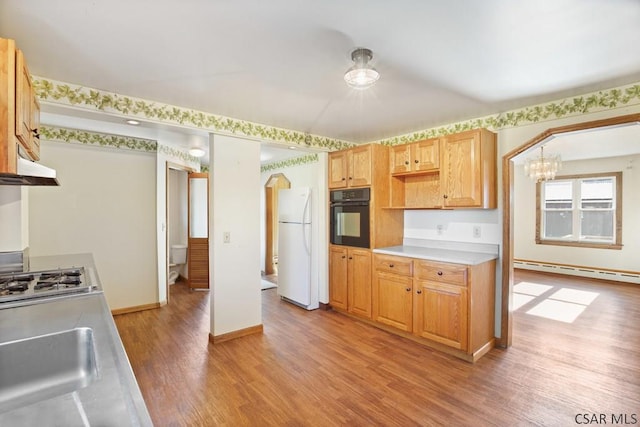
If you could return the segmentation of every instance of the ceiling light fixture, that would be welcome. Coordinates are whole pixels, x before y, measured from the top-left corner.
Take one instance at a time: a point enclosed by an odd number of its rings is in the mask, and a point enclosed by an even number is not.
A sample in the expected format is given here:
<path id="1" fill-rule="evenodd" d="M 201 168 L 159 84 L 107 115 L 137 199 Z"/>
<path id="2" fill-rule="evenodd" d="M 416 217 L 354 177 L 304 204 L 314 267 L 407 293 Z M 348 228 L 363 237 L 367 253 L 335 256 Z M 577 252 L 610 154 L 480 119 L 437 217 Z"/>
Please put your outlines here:
<path id="1" fill-rule="evenodd" d="M 561 167 L 561 160 L 560 155 L 554 155 L 545 157 L 543 151 L 543 147 L 540 148 L 540 157 L 531 158 L 526 160 L 524 167 L 525 174 L 537 183 L 541 181 L 552 180 L 555 178 L 557 172 Z"/>
<path id="2" fill-rule="evenodd" d="M 192 156 L 198 158 L 203 157 L 205 154 L 205 150 L 201 148 L 197 147 L 191 147 L 188 152 Z"/>
<path id="3" fill-rule="evenodd" d="M 379 79 L 380 75 L 377 70 L 367 63 L 373 58 L 371 49 L 359 48 L 353 51 L 351 55 L 352 59 L 356 63 L 344 74 L 344 80 L 350 87 L 361 90 L 371 87 Z"/>
<path id="4" fill-rule="evenodd" d="M 136 126 L 140 124 L 140 122 L 136 120 L 132 119 L 130 119 L 126 120 L 126 122 L 127 124 Z"/>

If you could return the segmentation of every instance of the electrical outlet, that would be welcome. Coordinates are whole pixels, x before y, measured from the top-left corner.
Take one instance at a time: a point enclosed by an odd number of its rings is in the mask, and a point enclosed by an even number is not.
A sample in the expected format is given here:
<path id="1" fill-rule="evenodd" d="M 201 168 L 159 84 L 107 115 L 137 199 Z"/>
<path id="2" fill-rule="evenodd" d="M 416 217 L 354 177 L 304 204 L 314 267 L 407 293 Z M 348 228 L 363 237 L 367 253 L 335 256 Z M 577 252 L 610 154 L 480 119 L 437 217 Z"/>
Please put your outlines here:
<path id="1" fill-rule="evenodd" d="M 438 235 L 442 235 L 443 234 L 444 226 L 445 225 L 439 224 L 435 227 L 437 228 L 437 233 Z"/>
<path id="2" fill-rule="evenodd" d="M 231 240 L 230 235 L 230 231 L 229 233 L 228 231 L 223 233 L 223 242 L 226 243 L 230 243 Z"/>
<path id="3" fill-rule="evenodd" d="M 480 238 L 481 236 L 481 227 L 477 225 L 475 226 L 473 226 L 473 237 L 476 238 Z"/>

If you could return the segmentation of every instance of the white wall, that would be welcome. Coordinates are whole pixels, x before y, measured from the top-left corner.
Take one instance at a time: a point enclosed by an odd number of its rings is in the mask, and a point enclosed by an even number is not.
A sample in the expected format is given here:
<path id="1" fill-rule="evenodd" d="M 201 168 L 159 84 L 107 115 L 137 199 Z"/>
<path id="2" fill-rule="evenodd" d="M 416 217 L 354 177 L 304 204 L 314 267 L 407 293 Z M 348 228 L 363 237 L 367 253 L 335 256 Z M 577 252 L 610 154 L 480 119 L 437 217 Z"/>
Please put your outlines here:
<path id="1" fill-rule="evenodd" d="M 501 240 L 500 218 L 498 210 L 486 210 L 471 209 L 467 210 L 406 210 L 404 217 L 404 237 L 409 238 L 461 242 L 469 243 L 500 244 Z M 480 227 L 480 237 L 474 237 L 474 227 Z"/>
<path id="2" fill-rule="evenodd" d="M 260 170 L 260 142 L 233 137 L 211 134 L 210 139 L 210 223 L 209 242 L 211 301 L 210 331 L 214 337 L 227 333 L 248 328 L 262 324 L 260 274 Z M 230 243 L 223 243 L 223 235 L 226 231 L 230 233 Z"/>
<path id="3" fill-rule="evenodd" d="M 155 211 L 156 163 L 155 154 L 44 141 L 41 147 L 41 162 L 57 170 L 60 187 L 31 187 L 29 193 L 30 255 L 35 256 L 92 252 L 110 309 L 115 309 L 149 304 L 157 301 L 157 273 L 155 227 Z"/>
<path id="4" fill-rule="evenodd" d="M 319 301 L 327 304 L 329 300 L 328 289 L 328 214 L 327 166 L 328 158 L 327 153 L 318 153 L 318 162 L 270 170 L 261 174 L 261 203 L 260 210 L 261 214 L 260 247 L 261 253 L 260 258 L 261 266 L 265 266 L 266 234 L 266 226 L 265 222 L 266 212 L 265 192 L 264 186 L 272 174 L 282 173 L 289 179 L 292 188 L 299 187 L 310 187 L 312 191 L 312 237 L 312 251 L 311 272 L 312 288 L 317 287 L 319 291 Z"/>
<path id="5" fill-rule="evenodd" d="M 623 225 L 622 242 L 624 246 L 621 250 L 614 250 L 547 245 L 539 245 L 535 243 L 536 212 L 536 183 L 524 175 L 523 165 L 516 167 L 514 173 L 514 187 L 515 191 L 514 206 L 514 258 L 609 269 L 635 271 L 640 270 L 639 254 L 640 250 L 640 215 L 640 198 L 637 193 L 640 186 L 640 155 L 564 162 L 559 175 L 565 175 L 607 172 L 622 172 L 623 196 L 622 210 Z M 634 167 L 628 170 L 629 160 L 633 160 Z"/>
<path id="6" fill-rule="evenodd" d="M 0 252 L 11 252 L 24 250 L 29 244 L 28 221 L 28 187 L 20 186 L 0 186 Z"/>

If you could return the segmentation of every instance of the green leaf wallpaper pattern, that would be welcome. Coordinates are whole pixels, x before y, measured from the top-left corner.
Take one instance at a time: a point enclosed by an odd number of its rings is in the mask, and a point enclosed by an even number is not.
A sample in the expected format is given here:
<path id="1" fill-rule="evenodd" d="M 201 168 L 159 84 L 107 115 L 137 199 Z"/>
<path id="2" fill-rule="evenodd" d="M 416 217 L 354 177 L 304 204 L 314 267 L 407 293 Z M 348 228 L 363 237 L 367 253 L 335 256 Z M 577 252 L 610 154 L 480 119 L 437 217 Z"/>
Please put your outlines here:
<path id="1" fill-rule="evenodd" d="M 46 79 L 34 76 L 34 88 L 40 100 L 46 102 L 80 106 L 87 109 L 121 113 L 126 116 L 171 123 L 252 137 L 284 143 L 334 151 L 355 146 L 355 143 L 264 125 L 126 96 Z M 371 142 L 387 145 L 397 145 L 478 128 L 486 128 L 496 131 L 504 128 L 522 126 L 538 122 L 640 104 L 640 83 L 601 91 L 524 108 L 427 129 Z M 116 140 L 105 144 L 125 145 L 138 142 Z M 274 168 L 279 166 L 266 165 L 261 168 Z"/>
<path id="2" fill-rule="evenodd" d="M 318 162 L 319 158 L 318 153 L 307 155 L 299 157 L 292 158 L 281 161 L 271 163 L 261 166 L 261 173 L 268 172 L 268 171 L 296 166 Z"/>
<path id="3" fill-rule="evenodd" d="M 154 153 L 160 152 L 168 156 L 198 165 L 199 165 L 199 159 L 178 148 L 157 143 L 157 141 L 143 138 L 110 134 L 81 130 L 50 126 L 41 126 L 41 138 L 44 140 L 78 144 L 147 152 Z"/>
<path id="4" fill-rule="evenodd" d="M 398 145 L 478 128 L 487 128 L 495 131 L 506 128 L 522 126 L 542 121 L 555 119 L 611 109 L 640 103 L 640 84 L 634 84 L 629 86 L 611 89 L 572 98 L 568 98 L 550 103 L 542 104 L 502 113 L 451 124 L 445 126 L 427 129 L 398 136 L 379 140 L 374 142 L 386 145 Z"/>
<path id="5" fill-rule="evenodd" d="M 314 148 L 323 148 L 331 150 L 338 150 L 356 145 L 346 141 L 254 123 L 203 112 L 140 99 L 55 81 L 33 76 L 33 85 L 38 98 L 42 101 L 83 107 L 88 109 L 109 112 L 114 112 L 133 117 L 194 127 L 208 129 L 215 131 L 248 136 L 262 139 Z"/>
<path id="6" fill-rule="evenodd" d="M 149 152 L 157 152 L 158 148 L 158 144 L 156 141 L 147 139 L 88 131 L 50 126 L 41 126 L 41 138 L 45 140 L 98 146 Z"/>

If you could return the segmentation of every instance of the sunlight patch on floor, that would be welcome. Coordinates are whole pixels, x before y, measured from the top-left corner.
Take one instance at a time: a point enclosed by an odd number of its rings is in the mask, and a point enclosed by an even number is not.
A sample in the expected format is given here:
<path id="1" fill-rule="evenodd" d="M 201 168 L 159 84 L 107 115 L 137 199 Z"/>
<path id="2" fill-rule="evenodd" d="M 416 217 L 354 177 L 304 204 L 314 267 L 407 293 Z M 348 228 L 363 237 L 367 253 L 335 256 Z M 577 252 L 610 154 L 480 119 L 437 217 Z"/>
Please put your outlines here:
<path id="1" fill-rule="evenodd" d="M 516 293 L 514 293 L 513 296 L 513 310 L 517 310 L 526 304 L 530 302 L 535 298 L 534 296 Z"/>
<path id="2" fill-rule="evenodd" d="M 586 306 L 590 305 L 597 297 L 599 293 L 566 288 L 562 288 L 554 293 L 549 297 L 550 299 L 585 305 Z"/>
<path id="3" fill-rule="evenodd" d="M 545 292 L 552 288 L 552 286 L 535 283 L 527 282 L 519 282 L 518 284 L 514 285 L 513 290 L 514 293 L 530 295 L 535 296 L 540 296 Z"/>
<path id="4" fill-rule="evenodd" d="M 549 299 L 546 299 L 541 302 L 525 313 L 553 320 L 561 321 L 567 323 L 573 323 L 578 316 L 585 310 L 587 306 L 579 304 L 570 303 L 562 301 L 558 301 Z"/>
<path id="5" fill-rule="evenodd" d="M 526 305 L 540 301 L 525 313 L 567 323 L 573 323 L 580 314 L 598 297 L 599 293 L 567 288 L 560 288 L 556 291 L 554 286 L 528 282 L 521 282 L 513 286 L 513 310 L 517 310 Z M 542 295 L 555 290 L 551 295 L 542 297 Z"/>

